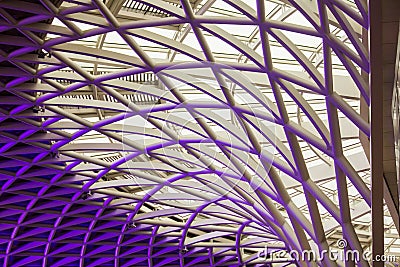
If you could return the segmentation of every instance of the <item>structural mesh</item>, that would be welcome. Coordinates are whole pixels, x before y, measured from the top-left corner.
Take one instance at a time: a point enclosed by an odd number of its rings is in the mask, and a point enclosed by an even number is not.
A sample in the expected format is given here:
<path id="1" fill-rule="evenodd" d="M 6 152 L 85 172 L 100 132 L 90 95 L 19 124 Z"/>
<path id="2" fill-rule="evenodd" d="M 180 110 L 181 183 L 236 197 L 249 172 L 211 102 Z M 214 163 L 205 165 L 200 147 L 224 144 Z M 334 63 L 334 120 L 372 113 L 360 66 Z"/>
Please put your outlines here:
<path id="1" fill-rule="evenodd" d="M 362 144 L 367 146 L 370 133 L 368 118 L 369 90 L 366 78 L 369 71 L 368 50 L 365 45 L 368 20 L 366 1 L 319 0 L 195 1 L 70 0 L 66 1 L 38 0 L 6 0 L 0 2 L 0 261 L 5 266 L 262 266 L 267 262 L 296 263 L 292 259 L 272 257 L 276 251 L 313 249 L 319 251 L 340 246 L 337 240 L 345 239 L 349 248 L 360 251 L 369 246 L 370 216 L 369 164 Z M 310 265 L 339 264 L 329 258 Z"/>

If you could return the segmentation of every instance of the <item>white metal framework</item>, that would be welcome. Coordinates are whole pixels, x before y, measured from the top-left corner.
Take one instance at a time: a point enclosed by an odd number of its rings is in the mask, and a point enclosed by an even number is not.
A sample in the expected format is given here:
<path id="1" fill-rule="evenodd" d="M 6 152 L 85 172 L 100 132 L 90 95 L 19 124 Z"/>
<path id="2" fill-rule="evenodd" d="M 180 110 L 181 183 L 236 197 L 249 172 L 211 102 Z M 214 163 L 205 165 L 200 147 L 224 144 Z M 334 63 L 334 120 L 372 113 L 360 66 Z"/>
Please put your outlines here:
<path id="1" fill-rule="evenodd" d="M 281 250 L 291 251 L 342 249 L 360 251 L 369 251 L 371 231 L 370 164 L 364 148 L 369 146 L 370 127 L 368 118 L 369 94 L 368 78 L 369 64 L 367 42 L 368 12 L 365 0 L 265 0 L 243 1 L 219 0 L 111 0 L 21 1 L 0 1 L 1 26 L 2 30 L 0 60 L 10 64 L 1 67 L 1 118 L 2 190 L 1 207 L 4 253 L 2 259 L 5 266 L 134 266 L 263 266 L 267 263 L 333 266 L 343 265 L 342 261 L 326 257 L 312 261 L 294 261 L 287 257 L 273 257 Z M 385 249 L 388 254 L 400 256 L 400 241 L 389 214 L 385 209 Z M 361 257 L 358 266 L 371 264 Z"/>

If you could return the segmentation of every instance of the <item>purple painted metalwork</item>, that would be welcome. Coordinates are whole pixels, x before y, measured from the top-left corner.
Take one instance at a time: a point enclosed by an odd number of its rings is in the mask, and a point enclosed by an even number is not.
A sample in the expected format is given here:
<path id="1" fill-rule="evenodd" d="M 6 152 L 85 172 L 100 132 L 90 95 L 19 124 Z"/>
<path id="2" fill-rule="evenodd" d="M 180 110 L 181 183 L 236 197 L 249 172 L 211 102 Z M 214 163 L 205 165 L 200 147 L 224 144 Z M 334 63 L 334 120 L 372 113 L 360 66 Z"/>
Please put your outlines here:
<path id="1" fill-rule="evenodd" d="M 0 263 L 7 266 L 266 266 L 272 263 L 282 266 L 297 262 L 285 256 L 273 258 L 280 251 L 328 250 L 338 248 L 338 240 L 345 239 L 349 248 L 360 252 L 371 244 L 364 236 L 370 219 L 369 163 L 359 140 L 361 134 L 370 135 L 368 119 L 360 115 L 360 100 L 370 103 L 368 83 L 360 73 L 369 71 L 368 50 L 363 44 L 363 29 L 368 29 L 368 13 L 365 0 L 344 1 L 266 0 L 249 1 L 141 0 L 94 0 L 86 1 L 58 0 L 0 1 L 0 221 Z M 338 266 L 341 262 L 324 257 L 308 263 L 298 259 L 298 264 Z M 368 261 L 361 259 L 358 266 L 369 266 Z M 258 257 L 265 249 L 270 254 L 265 257 Z"/>

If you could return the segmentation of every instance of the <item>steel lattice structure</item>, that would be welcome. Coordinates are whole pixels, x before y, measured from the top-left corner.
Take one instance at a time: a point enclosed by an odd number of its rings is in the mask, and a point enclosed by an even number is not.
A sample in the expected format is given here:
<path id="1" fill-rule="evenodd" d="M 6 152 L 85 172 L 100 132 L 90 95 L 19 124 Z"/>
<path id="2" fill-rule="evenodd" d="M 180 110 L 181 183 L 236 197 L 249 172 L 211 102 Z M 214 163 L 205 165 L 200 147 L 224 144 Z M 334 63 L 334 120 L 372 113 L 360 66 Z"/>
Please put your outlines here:
<path id="1" fill-rule="evenodd" d="M 335 266 L 343 263 L 327 258 L 306 263 L 272 256 L 279 251 L 327 250 L 339 247 L 338 240 L 347 240 L 347 249 L 362 251 L 370 247 L 370 166 L 364 148 L 369 146 L 370 127 L 368 118 L 369 88 L 367 79 L 370 66 L 367 47 L 368 13 L 366 1 L 322 0 L 259 0 L 255 1 L 205 0 L 119 0 L 13 1 L 0 1 L 1 32 L 0 45 L 0 159 L 0 262 L 6 266 L 262 266 L 266 263 Z M 390 222 L 387 226 L 388 252 L 400 246 Z M 362 258 L 358 266 L 369 266 Z"/>

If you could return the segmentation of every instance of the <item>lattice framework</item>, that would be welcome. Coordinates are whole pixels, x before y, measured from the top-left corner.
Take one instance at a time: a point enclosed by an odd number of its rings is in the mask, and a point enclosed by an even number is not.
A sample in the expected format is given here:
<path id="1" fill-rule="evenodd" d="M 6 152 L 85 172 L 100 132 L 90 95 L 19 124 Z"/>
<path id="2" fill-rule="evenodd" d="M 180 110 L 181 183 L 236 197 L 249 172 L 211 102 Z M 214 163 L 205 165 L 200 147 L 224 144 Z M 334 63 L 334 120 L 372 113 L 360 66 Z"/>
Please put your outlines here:
<path id="1" fill-rule="evenodd" d="M 320 251 L 335 247 L 339 238 L 347 240 L 349 248 L 361 251 L 369 246 L 370 216 L 369 164 L 360 141 L 371 134 L 365 113 L 370 102 L 367 76 L 369 65 L 365 33 L 368 28 L 368 14 L 366 2 L 362 0 L 274 1 L 160 1 L 85 0 L 56 2 L 42 0 L 37 2 L 0 1 L 1 31 L 1 104 L 0 111 L 1 192 L 0 199 L 2 259 L 4 266 L 241 266 L 263 266 L 266 260 L 257 257 L 267 244 L 269 256 L 275 251 L 314 249 Z M 399 246 L 392 225 L 388 225 L 388 251 Z M 341 263 L 326 258 L 309 264 L 335 266 Z M 290 264 L 290 259 L 270 259 L 266 261 Z M 368 262 L 362 261 L 358 265 L 367 266 Z"/>

